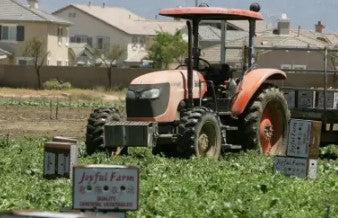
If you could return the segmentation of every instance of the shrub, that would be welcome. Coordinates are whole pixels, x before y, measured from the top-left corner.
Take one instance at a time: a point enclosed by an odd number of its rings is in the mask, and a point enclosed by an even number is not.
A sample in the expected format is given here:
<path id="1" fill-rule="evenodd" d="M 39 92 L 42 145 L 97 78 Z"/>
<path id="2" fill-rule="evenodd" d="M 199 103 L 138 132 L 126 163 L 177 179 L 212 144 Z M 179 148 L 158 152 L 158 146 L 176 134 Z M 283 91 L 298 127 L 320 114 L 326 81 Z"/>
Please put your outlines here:
<path id="1" fill-rule="evenodd" d="M 49 90 L 64 90 L 72 88 L 71 83 L 67 82 L 65 82 L 55 79 L 54 79 L 46 81 L 43 85 L 43 88 Z"/>

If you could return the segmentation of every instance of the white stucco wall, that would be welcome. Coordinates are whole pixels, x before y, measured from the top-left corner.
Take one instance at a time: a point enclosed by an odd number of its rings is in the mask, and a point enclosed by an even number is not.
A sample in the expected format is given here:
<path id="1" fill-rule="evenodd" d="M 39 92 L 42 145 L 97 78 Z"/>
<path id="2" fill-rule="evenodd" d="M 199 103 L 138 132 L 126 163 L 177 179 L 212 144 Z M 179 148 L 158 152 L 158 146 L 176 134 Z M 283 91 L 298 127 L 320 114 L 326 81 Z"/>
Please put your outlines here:
<path id="1" fill-rule="evenodd" d="M 70 29 L 70 36 L 79 35 L 86 35 L 92 38 L 93 42 L 93 48 L 97 48 L 97 37 L 110 37 L 110 47 L 113 45 L 118 45 L 124 50 L 124 54 L 119 61 L 119 62 L 132 60 L 133 64 L 135 64 L 134 60 L 140 61 L 147 55 L 146 46 L 145 44 L 143 45 L 140 44 L 140 38 L 144 36 L 147 41 L 149 36 L 139 35 L 131 35 L 100 20 L 76 8 L 72 7 L 69 7 L 56 13 L 56 15 L 64 18 L 68 20 L 73 23 Z M 137 37 L 137 44 L 133 43 L 133 37 Z"/>
<path id="2" fill-rule="evenodd" d="M 118 45 L 126 51 L 129 43 L 131 42 L 132 36 L 98 20 L 90 15 L 87 14 L 73 7 L 69 7 L 64 10 L 55 14 L 66 19 L 73 23 L 72 27 L 71 25 L 69 36 L 80 35 L 86 35 L 92 38 L 93 42 L 93 48 L 97 48 L 97 37 L 110 37 L 110 47 L 115 44 Z M 75 13 L 75 17 L 69 17 L 69 13 Z"/>
<path id="3" fill-rule="evenodd" d="M 25 47 L 26 43 L 33 38 L 36 37 L 42 40 L 45 44 L 46 49 L 49 53 L 48 58 L 49 61 L 46 60 L 45 65 L 57 65 L 57 61 L 59 60 L 62 62 L 62 66 L 65 66 L 68 59 L 68 47 L 66 44 L 69 40 L 67 33 L 68 27 L 64 25 L 52 24 L 53 23 L 31 22 L 18 22 L 16 23 L 11 23 L 11 25 L 16 25 L 24 26 L 24 41 L 7 41 L 1 40 L 0 43 L 4 48 L 8 47 L 14 54 L 17 63 L 19 59 L 22 60 L 29 60 L 30 58 L 24 56 L 23 52 Z M 59 45 L 58 42 L 57 30 L 61 25 L 64 30 L 64 34 L 62 38 L 62 44 Z M 2 25 L 6 25 L 8 23 L 1 23 Z"/>
<path id="4" fill-rule="evenodd" d="M 63 66 L 68 66 L 69 64 L 68 49 L 69 44 L 69 40 L 68 35 L 69 27 L 59 25 L 55 24 L 49 24 L 48 27 L 48 36 L 47 51 L 49 52 L 47 61 L 48 65 L 53 65 L 53 66 L 57 65 L 59 60 L 60 65 Z M 63 34 L 60 41 L 58 39 L 58 28 L 62 28 L 63 30 Z"/>

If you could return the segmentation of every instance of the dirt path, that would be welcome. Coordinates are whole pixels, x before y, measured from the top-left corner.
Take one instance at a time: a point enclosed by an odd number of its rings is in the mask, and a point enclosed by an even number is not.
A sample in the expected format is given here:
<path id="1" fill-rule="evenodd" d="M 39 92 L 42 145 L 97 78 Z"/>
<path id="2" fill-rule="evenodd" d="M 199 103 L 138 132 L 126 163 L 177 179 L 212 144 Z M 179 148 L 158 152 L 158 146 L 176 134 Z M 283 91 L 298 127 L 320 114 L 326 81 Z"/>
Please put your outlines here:
<path id="1" fill-rule="evenodd" d="M 57 114 L 55 108 L 52 110 L 48 107 L 20 106 L 0 106 L 0 135 L 5 135 L 25 137 L 38 136 L 57 136 L 55 135 L 73 136 L 78 137 L 83 139 L 85 135 L 87 119 L 92 109 L 90 108 L 59 108 Z"/>

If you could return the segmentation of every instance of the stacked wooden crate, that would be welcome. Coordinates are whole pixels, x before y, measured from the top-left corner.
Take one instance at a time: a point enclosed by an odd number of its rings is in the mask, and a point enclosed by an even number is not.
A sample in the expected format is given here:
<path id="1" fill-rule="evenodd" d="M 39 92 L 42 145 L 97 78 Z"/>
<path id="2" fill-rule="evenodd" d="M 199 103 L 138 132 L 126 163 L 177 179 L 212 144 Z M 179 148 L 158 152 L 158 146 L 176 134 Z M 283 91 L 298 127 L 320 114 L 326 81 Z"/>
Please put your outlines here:
<path id="1" fill-rule="evenodd" d="M 319 154 L 319 150 L 321 127 L 322 123 L 319 121 L 292 119 L 291 118 L 288 139 L 286 156 L 275 156 L 273 160 L 274 170 L 282 173 L 289 176 L 295 176 L 305 178 L 316 178 L 317 174 L 317 167 Z"/>
<path id="2" fill-rule="evenodd" d="M 323 90 L 305 89 L 298 89 L 286 88 L 284 89 L 283 90 L 284 96 L 288 104 L 289 109 L 324 109 L 324 105 L 325 99 Z M 338 109 L 338 90 L 327 90 L 326 93 L 326 109 Z"/>
<path id="3" fill-rule="evenodd" d="M 49 179 L 62 178 L 71 178 L 72 174 L 72 170 L 77 161 L 78 151 L 77 138 L 56 136 L 52 141 L 45 143 L 44 150 L 44 177 Z"/>

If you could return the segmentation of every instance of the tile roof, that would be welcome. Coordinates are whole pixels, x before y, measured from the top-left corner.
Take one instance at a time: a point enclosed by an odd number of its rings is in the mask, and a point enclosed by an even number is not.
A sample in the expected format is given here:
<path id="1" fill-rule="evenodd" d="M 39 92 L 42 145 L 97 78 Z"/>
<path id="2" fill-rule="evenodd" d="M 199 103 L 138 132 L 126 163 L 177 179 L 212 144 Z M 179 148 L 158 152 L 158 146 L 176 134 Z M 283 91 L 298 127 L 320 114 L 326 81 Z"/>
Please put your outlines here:
<path id="1" fill-rule="evenodd" d="M 215 27 L 207 25 L 201 25 L 199 28 L 199 36 L 201 41 L 220 41 L 221 35 L 221 30 Z M 226 33 L 226 40 L 229 41 L 230 41 L 244 37 L 248 35 L 248 32 L 244 31 L 232 30 L 227 30 Z"/>
<path id="2" fill-rule="evenodd" d="M 76 4 L 72 4 L 53 13 L 53 14 L 57 14 L 67 8 L 72 7 L 82 11 L 109 25 L 119 29 L 129 34 L 138 35 L 156 35 L 156 31 L 163 31 L 173 33 L 181 29 L 185 26 L 185 22 L 179 21 L 168 21 L 152 20 L 141 17 L 130 11 L 124 8 L 118 7 L 100 6 L 90 5 Z"/>
<path id="3" fill-rule="evenodd" d="M 243 30 L 244 31 L 249 31 L 249 23 L 248 21 L 238 20 L 232 20 L 227 22 Z M 272 28 L 271 25 L 268 24 L 263 21 L 256 21 L 256 32 L 262 32 Z"/>
<path id="4" fill-rule="evenodd" d="M 0 48 L 0 55 L 10 55 L 13 54 L 5 50 Z"/>
<path id="5" fill-rule="evenodd" d="M 57 23 L 60 24 L 71 25 L 71 23 L 70 22 L 56 16 L 48 13 L 41 10 L 35 9 L 25 5 L 15 0 L 0 0 L 1 5 L 0 10 L 0 21 L 3 22 L 15 22 L 22 21 L 43 22 Z"/>
<path id="6" fill-rule="evenodd" d="M 256 47 L 300 47 L 323 48 L 326 46 L 333 46 L 333 44 L 329 41 L 318 40 L 318 36 L 325 37 L 325 35 L 308 30 L 301 30 L 298 35 L 298 30 L 291 29 L 289 34 L 283 35 L 273 34 L 272 29 L 259 33 L 258 32 L 255 41 Z M 220 47 L 219 43 L 210 47 L 209 47 L 202 50 L 203 58 L 212 62 L 219 62 L 220 58 Z M 228 49 L 226 53 L 226 60 L 229 62 L 242 60 L 242 51 L 239 49 Z M 228 46 L 241 47 L 248 44 L 248 36 L 246 36 L 241 38 L 226 42 Z M 331 35 L 328 37 L 337 37 Z"/>

